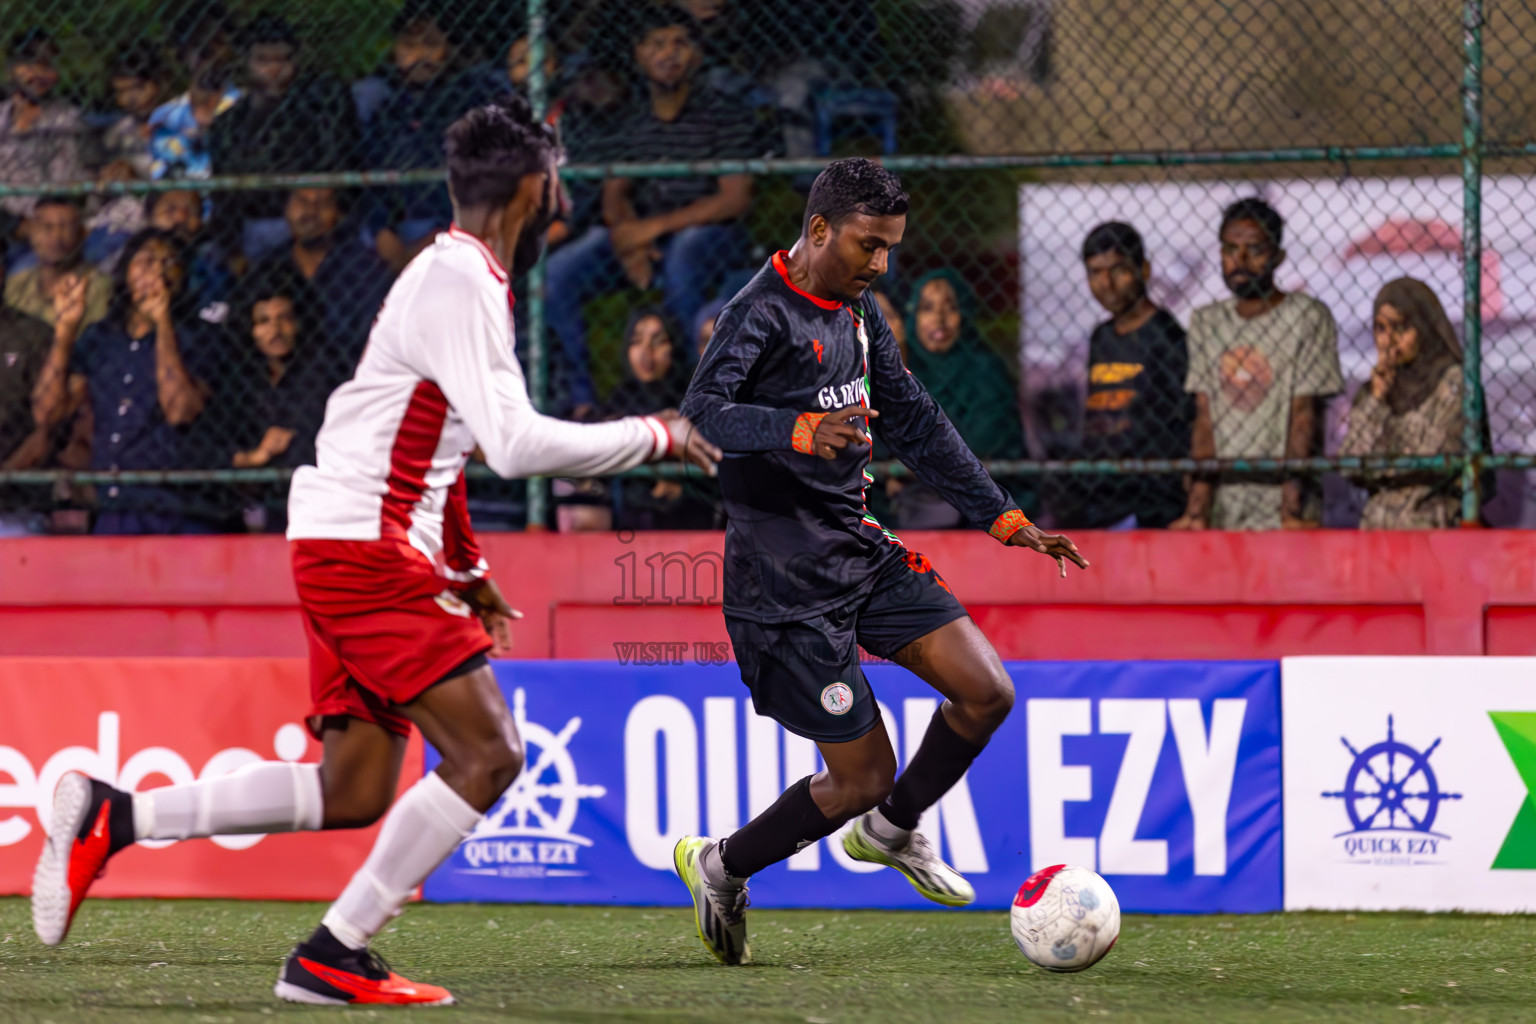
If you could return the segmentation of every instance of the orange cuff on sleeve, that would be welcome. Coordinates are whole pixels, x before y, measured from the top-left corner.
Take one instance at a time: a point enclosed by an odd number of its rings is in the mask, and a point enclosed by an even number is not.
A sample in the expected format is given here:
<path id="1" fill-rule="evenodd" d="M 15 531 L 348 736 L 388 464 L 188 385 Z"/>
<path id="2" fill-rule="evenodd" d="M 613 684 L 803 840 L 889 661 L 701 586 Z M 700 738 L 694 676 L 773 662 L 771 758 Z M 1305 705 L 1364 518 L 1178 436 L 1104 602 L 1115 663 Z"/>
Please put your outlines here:
<path id="1" fill-rule="evenodd" d="M 1013 534 L 1024 527 L 1033 525 L 1021 511 L 1014 509 L 1004 513 L 997 518 L 989 529 L 989 535 L 1006 544 Z"/>
<path id="2" fill-rule="evenodd" d="M 792 447 L 795 451 L 806 454 L 815 454 L 813 439 L 820 422 L 825 417 L 826 413 L 802 413 L 796 420 L 792 437 Z"/>

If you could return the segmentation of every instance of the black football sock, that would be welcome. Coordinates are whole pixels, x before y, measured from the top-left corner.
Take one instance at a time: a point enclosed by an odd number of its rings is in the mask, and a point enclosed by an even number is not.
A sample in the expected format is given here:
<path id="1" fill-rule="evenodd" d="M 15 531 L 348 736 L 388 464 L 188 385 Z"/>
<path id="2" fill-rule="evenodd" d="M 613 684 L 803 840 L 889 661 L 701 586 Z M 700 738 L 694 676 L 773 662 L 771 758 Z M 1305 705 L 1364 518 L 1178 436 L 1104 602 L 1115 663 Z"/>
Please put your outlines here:
<path id="1" fill-rule="evenodd" d="M 889 796 L 877 809 L 891 824 L 908 831 L 915 829 L 923 812 L 933 805 L 962 777 L 984 746 L 975 744 L 956 733 L 946 720 L 941 706 L 932 719 L 918 750 L 897 780 Z"/>
<path id="2" fill-rule="evenodd" d="M 828 819 L 816 804 L 810 792 L 810 776 L 800 780 L 783 793 L 775 803 L 724 841 L 720 849 L 720 859 L 726 871 L 733 876 L 745 878 L 770 865 L 786 859 L 803 847 L 833 833 L 844 822 Z"/>
<path id="3" fill-rule="evenodd" d="M 136 842 L 132 794 L 121 791 L 97 779 L 90 779 L 94 798 L 109 802 L 108 819 L 109 853 L 114 854 Z M 85 840 L 96 826 L 96 821 L 88 817 L 83 820 L 77 835 L 80 840 Z"/>

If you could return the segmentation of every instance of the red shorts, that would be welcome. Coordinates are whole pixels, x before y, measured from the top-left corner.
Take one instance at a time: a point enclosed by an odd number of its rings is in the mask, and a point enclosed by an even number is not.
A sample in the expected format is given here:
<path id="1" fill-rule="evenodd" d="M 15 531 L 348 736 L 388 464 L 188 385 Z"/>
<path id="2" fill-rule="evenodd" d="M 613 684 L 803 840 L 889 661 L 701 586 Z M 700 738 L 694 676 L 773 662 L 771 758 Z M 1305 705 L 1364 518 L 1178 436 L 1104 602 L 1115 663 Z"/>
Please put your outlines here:
<path id="1" fill-rule="evenodd" d="M 321 717 L 343 715 L 379 724 L 397 735 L 409 735 L 410 721 L 397 711 L 467 661 L 494 646 L 480 620 L 424 555 L 404 542 L 307 539 L 291 542 L 293 572 L 309 644 L 312 709 L 307 724 L 318 740 Z"/>

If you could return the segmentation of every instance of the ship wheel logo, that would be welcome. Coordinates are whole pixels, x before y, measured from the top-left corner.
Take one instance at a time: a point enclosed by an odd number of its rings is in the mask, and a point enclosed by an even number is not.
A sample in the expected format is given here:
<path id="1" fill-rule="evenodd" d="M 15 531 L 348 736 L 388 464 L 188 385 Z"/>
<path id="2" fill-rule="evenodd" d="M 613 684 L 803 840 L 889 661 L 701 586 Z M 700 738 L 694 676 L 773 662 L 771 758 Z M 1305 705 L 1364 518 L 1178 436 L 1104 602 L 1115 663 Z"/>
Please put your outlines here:
<path id="1" fill-rule="evenodd" d="M 1442 801 L 1462 799 L 1462 794 L 1441 791 L 1429 759 L 1442 741 L 1438 738 L 1421 752 L 1396 738 L 1394 718 L 1388 715 L 1386 739 L 1358 751 L 1345 736 L 1340 740 L 1353 757 L 1342 791 L 1321 793 L 1324 798 L 1341 798 L 1353 827 L 1339 836 L 1372 831 L 1410 831 L 1450 838 L 1432 830 Z"/>
<path id="2" fill-rule="evenodd" d="M 606 795 L 606 787 L 579 783 L 574 761 L 568 749 L 569 742 L 582 725 L 581 717 L 572 717 L 557 734 L 527 718 L 525 690 L 518 688 L 513 693 L 513 713 L 517 728 L 525 746 L 526 766 L 492 811 L 481 820 L 469 840 L 503 837 L 531 837 L 560 840 L 590 847 L 593 841 L 572 832 L 582 799 Z"/>

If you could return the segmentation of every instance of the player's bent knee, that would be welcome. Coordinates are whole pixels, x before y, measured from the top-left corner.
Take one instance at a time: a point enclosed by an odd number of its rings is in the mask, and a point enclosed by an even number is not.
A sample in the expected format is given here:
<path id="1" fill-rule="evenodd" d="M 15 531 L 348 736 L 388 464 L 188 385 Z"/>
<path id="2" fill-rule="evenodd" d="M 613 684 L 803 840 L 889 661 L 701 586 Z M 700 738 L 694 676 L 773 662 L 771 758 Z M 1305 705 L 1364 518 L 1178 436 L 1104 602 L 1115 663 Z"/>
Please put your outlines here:
<path id="1" fill-rule="evenodd" d="M 864 813 L 879 805 L 888 797 L 894 786 L 894 772 L 879 771 L 849 779 L 840 780 L 836 792 L 839 801 L 838 816 L 847 819 Z"/>
<path id="2" fill-rule="evenodd" d="M 524 754 L 520 743 L 502 743 L 491 757 L 488 772 L 498 795 L 506 790 L 521 772 L 524 766 Z"/>
<path id="3" fill-rule="evenodd" d="M 1000 726 L 1010 713 L 1016 701 L 1016 692 L 1011 679 L 1004 673 L 993 680 L 993 686 L 990 692 L 990 699 L 986 702 L 984 718 L 992 728 Z"/>
<path id="4" fill-rule="evenodd" d="M 861 802 L 862 806 L 858 813 L 863 813 L 876 807 L 886 800 L 890 795 L 894 787 L 894 776 L 882 776 L 871 784 L 863 793 Z"/>
<path id="5" fill-rule="evenodd" d="M 982 727 L 989 733 L 1001 725 L 1013 708 L 1016 698 L 1015 690 L 1011 680 L 1005 673 L 999 672 L 984 685 L 976 687 L 974 694 L 959 703 L 961 712 L 972 722 Z"/>
<path id="6" fill-rule="evenodd" d="M 364 828 L 372 825 L 385 815 L 393 802 L 393 786 L 386 788 L 372 787 L 365 789 L 354 787 L 333 793 L 328 786 L 323 796 L 323 829 L 330 830 Z"/>
<path id="7" fill-rule="evenodd" d="M 450 757 L 445 757 L 445 763 L 451 764 L 451 775 L 462 781 L 461 795 L 475 804 L 483 804 L 488 808 L 511 785 L 523 768 L 524 758 L 520 743 L 497 737 L 456 752 Z"/>

